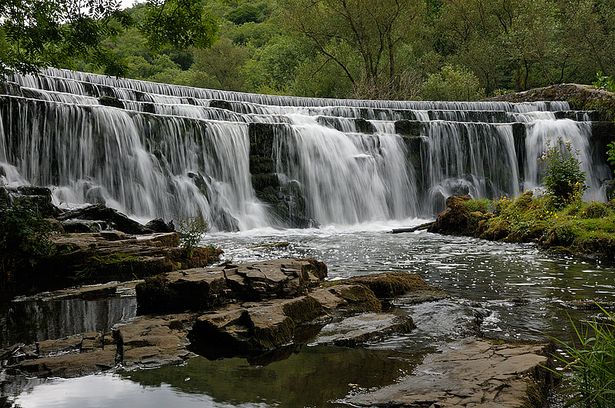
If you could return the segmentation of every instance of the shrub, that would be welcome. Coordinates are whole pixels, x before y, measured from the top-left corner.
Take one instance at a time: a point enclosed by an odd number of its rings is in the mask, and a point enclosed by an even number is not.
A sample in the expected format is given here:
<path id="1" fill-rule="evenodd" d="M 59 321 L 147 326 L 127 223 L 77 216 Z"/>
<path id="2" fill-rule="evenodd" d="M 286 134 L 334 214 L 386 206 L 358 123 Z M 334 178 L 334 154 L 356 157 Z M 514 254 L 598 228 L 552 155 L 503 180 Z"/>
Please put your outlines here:
<path id="1" fill-rule="evenodd" d="M 580 163 L 572 149 L 570 143 L 564 143 L 563 148 L 560 146 L 553 146 L 548 148 L 541 158 L 545 164 L 544 177 L 543 182 L 547 192 L 555 208 L 561 208 L 575 201 L 580 201 L 586 188 L 585 181 L 586 177 L 584 172 L 581 170 Z"/>
<path id="2" fill-rule="evenodd" d="M 565 356 L 555 356 L 572 374 L 572 388 L 573 398 L 567 405 L 579 404 L 586 407 L 605 408 L 615 406 L 615 316 L 600 307 L 601 312 L 606 316 L 606 321 L 594 320 L 585 324 L 583 328 L 573 325 L 576 337 L 574 341 L 578 344 L 569 344 L 559 341 L 563 346 Z"/>
<path id="3" fill-rule="evenodd" d="M 483 98 L 485 94 L 484 89 L 480 86 L 480 82 L 474 73 L 464 67 L 460 67 L 447 64 L 438 72 L 429 75 L 423 84 L 421 95 L 425 100 L 445 100 L 458 101 L 477 100 Z"/>
<path id="4" fill-rule="evenodd" d="M 615 92 L 615 80 L 609 76 L 606 75 L 602 72 L 598 72 L 596 75 L 596 80 L 593 84 L 595 87 L 601 89 L 613 92 Z"/>
<path id="5" fill-rule="evenodd" d="M 53 229 L 48 221 L 42 218 L 37 210 L 21 205 L 15 205 L 10 207 L 0 207 L 0 280 L 10 280 L 12 274 L 21 269 L 32 267 L 40 257 L 48 255 L 53 252 L 54 247 L 50 240 Z"/>
<path id="6" fill-rule="evenodd" d="M 202 235 L 209 230 L 208 224 L 203 217 L 199 216 L 200 217 L 188 218 L 179 222 L 180 243 L 181 247 L 185 249 L 188 258 L 192 257 L 193 252 L 200 242 Z"/>

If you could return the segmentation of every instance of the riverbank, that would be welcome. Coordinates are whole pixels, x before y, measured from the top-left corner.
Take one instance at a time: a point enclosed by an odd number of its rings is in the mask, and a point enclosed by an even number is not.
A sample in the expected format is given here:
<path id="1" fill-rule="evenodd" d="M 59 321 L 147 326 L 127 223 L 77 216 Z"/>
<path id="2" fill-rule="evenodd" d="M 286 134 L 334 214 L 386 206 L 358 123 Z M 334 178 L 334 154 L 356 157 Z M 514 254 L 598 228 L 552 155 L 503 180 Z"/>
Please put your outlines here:
<path id="1" fill-rule="evenodd" d="M 575 202 L 560 209 L 554 209 L 547 197 L 535 197 L 532 192 L 527 192 L 515 199 L 502 198 L 497 200 L 472 199 L 468 196 L 453 196 L 446 200 L 447 208 L 439 214 L 436 220 L 427 230 L 435 233 L 473 237 L 496 241 L 520 243 L 535 243 L 542 248 L 611 264 L 615 261 L 615 204 L 611 202 L 607 203 L 591 202 L 587 203 Z"/>

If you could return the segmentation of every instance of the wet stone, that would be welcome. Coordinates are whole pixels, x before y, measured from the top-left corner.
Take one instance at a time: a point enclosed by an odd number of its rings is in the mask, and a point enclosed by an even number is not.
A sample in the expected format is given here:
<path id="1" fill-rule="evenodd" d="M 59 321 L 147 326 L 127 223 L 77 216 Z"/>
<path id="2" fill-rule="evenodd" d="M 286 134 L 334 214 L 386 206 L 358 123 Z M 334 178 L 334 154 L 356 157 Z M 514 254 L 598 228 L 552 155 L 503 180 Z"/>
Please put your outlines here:
<path id="1" fill-rule="evenodd" d="M 548 361 L 544 354 L 545 345 L 537 344 L 495 344 L 485 340 L 470 338 L 445 345 L 438 353 L 427 355 L 422 364 L 415 368 L 412 374 L 401 379 L 398 383 L 373 391 L 350 396 L 346 401 L 354 406 L 367 407 L 439 407 L 443 408 L 464 407 L 519 407 L 526 403 L 530 389 L 538 382 L 545 381 L 549 376 L 540 373 L 546 371 L 540 367 Z"/>

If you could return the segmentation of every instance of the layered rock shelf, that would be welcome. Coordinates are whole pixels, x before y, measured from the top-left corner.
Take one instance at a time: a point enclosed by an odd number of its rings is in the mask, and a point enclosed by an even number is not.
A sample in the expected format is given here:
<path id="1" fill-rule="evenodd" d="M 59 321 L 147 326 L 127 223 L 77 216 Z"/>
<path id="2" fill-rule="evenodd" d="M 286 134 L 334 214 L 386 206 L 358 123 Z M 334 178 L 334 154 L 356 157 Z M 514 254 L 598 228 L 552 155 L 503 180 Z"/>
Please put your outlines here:
<path id="1" fill-rule="evenodd" d="M 381 273 L 330 282 L 326 281 L 327 269 L 326 264 L 310 259 L 280 259 L 270 261 L 195 268 L 167 272 L 141 280 L 108 283 L 61 290 L 36 296 L 35 300 L 88 299 L 134 293 L 137 299 L 139 316 L 116 324 L 109 331 L 81 333 L 58 339 L 45 339 L 29 345 L 19 344 L 0 351 L 6 372 L 11 375 L 75 377 L 115 369 L 140 369 L 180 363 L 199 355 L 209 358 L 244 357 L 252 364 L 262 365 L 286 358 L 307 343 L 345 347 L 360 347 L 371 342 L 409 333 L 416 327 L 409 312 L 389 307 L 389 301 L 400 295 L 410 304 L 447 298 L 445 292 L 426 283 L 420 276 L 409 273 Z M 346 401 L 354 406 L 446 407 L 519 406 L 538 390 L 544 389 L 547 377 L 539 366 L 546 364 L 543 345 L 499 344 L 474 338 L 443 345 L 439 351 L 427 355 L 421 365 L 397 383 L 378 390 L 350 395 Z"/>

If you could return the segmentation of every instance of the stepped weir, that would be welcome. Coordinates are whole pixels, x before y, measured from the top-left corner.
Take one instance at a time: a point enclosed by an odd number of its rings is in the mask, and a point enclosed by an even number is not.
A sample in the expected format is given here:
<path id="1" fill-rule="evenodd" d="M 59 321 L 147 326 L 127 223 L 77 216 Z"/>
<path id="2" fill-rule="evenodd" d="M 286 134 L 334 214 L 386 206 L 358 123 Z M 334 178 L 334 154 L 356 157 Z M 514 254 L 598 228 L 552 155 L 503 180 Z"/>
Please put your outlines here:
<path id="1" fill-rule="evenodd" d="M 548 145 L 568 141 L 576 150 L 587 177 L 586 199 L 606 200 L 604 181 L 611 177 L 603 156 L 606 148 L 605 125 L 595 112 L 575 111 L 565 102 L 456 102 L 348 100 L 261 95 L 177 86 L 48 68 L 37 75 L 13 75 L 0 86 L 0 184 L 50 186 L 56 206 L 71 206 L 100 202 L 140 219 L 204 217 L 215 230 L 234 231 L 265 227 L 305 227 L 333 224 L 352 224 L 432 216 L 443 207 L 446 196 L 465 193 L 477 197 L 513 196 L 540 185 L 540 157 Z"/>

